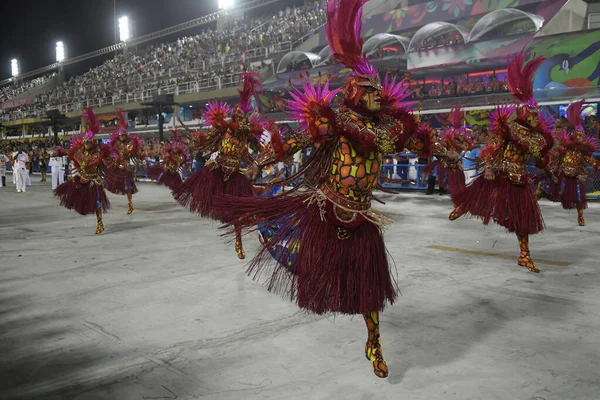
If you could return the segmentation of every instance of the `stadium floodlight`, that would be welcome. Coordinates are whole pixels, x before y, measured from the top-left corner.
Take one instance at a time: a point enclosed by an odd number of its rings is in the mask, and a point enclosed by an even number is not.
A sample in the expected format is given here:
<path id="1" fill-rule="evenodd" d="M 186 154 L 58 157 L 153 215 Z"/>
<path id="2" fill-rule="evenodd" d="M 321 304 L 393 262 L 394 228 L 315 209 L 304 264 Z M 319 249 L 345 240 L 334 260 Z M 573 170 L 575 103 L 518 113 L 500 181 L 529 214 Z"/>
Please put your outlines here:
<path id="1" fill-rule="evenodd" d="M 127 16 L 124 16 L 120 18 L 119 17 L 118 21 L 120 37 L 120 42 L 125 42 L 129 40 L 130 38 L 130 27 L 129 20 Z"/>
<path id="2" fill-rule="evenodd" d="M 225 9 L 229 9 L 233 7 L 233 0 L 218 0 L 218 9 L 221 10 Z"/>
<path id="3" fill-rule="evenodd" d="M 15 77 L 19 75 L 19 69 L 18 60 L 16 59 L 12 59 L 11 62 L 11 66 L 12 76 Z"/>
<path id="4" fill-rule="evenodd" d="M 64 45 L 62 41 L 58 41 L 56 44 L 56 62 L 60 62 L 64 61 L 65 57 L 65 49 Z"/>

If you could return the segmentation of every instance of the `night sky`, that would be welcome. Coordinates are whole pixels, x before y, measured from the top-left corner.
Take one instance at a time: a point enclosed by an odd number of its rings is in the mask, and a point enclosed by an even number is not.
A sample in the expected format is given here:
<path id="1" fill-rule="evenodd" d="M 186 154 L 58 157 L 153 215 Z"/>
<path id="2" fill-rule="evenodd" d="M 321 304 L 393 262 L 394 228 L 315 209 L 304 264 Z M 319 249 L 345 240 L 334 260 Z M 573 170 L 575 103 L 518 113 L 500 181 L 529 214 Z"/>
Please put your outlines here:
<path id="1" fill-rule="evenodd" d="M 0 26 L 0 33 L 2 40 L 0 46 L 0 80 L 11 76 L 10 59 L 18 58 L 21 73 L 33 70 L 55 62 L 55 45 L 57 41 L 64 41 L 67 58 L 93 51 L 114 44 L 114 9 L 113 0 L 2 0 L 0 4 L 2 19 Z M 139 36 L 199 17 L 217 10 L 217 0 L 116 0 L 117 16 L 128 15 L 133 22 L 135 36 Z M 80 65 L 78 69 L 88 68 L 99 63 L 102 59 L 96 59 L 86 65 Z"/>

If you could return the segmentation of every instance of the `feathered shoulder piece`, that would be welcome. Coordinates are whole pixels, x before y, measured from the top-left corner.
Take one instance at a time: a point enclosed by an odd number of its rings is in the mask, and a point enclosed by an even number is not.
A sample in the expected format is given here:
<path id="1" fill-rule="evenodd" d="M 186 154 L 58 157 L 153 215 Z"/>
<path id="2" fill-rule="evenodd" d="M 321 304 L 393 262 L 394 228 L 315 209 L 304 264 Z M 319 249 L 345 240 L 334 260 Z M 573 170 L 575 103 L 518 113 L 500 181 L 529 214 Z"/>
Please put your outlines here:
<path id="1" fill-rule="evenodd" d="M 410 88 L 408 82 L 403 79 L 398 79 L 397 74 L 390 78 L 390 73 L 388 72 L 385 77 L 383 82 L 382 89 L 380 93 L 382 110 L 386 111 L 393 110 L 404 110 L 408 112 L 410 111 L 410 107 L 417 102 L 411 101 L 409 102 L 405 100 L 414 92 Z"/>
<path id="2" fill-rule="evenodd" d="M 256 89 L 262 89 L 262 84 L 260 81 L 261 78 L 259 72 L 248 72 L 245 64 L 242 64 L 243 68 L 243 72 L 241 74 L 241 79 L 243 82 L 243 86 L 242 90 L 238 90 L 240 97 L 240 101 L 239 106 L 242 111 L 247 114 L 253 110 L 251 102 L 252 97 Z"/>
<path id="3" fill-rule="evenodd" d="M 567 130 L 562 130 L 557 136 L 556 140 L 557 144 L 561 146 L 566 149 L 576 149 L 586 153 L 593 153 L 598 151 L 598 144 L 597 140 L 590 136 L 583 134 L 580 130 L 580 135 L 579 140 L 575 139 L 572 134 L 566 131 Z"/>
<path id="4" fill-rule="evenodd" d="M 581 114 L 583 109 L 583 105 L 586 100 L 581 100 L 572 104 L 567 108 L 566 116 L 569 122 L 573 127 L 577 129 L 577 128 L 582 129 L 581 122 Z"/>
<path id="5" fill-rule="evenodd" d="M 490 115 L 489 131 L 501 137 L 507 137 L 510 131 L 509 120 L 513 115 L 517 109 L 517 105 L 501 105 L 496 108 Z"/>
<path id="6" fill-rule="evenodd" d="M 538 68 L 546 59 L 540 56 L 533 59 L 526 63 L 525 62 L 524 49 L 522 51 L 514 55 L 513 59 L 508 62 L 507 81 L 509 89 L 515 98 L 529 106 L 535 106 L 536 104 L 533 93 L 533 77 Z"/>
<path id="7" fill-rule="evenodd" d="M 308 72 L 306 78 L 303 79 L 301 88 L 296 87 L 289 83 L 288 92 L 292 98 L 291 100 L 285 100 L 289 112 L 299 123 L 298 130 L 303 131 L 310 130 L 313 122 L 317 120 L 320 116 L 328 117 L 332 123 L 335 119 L 331 104 L 339 89 L 331 90 L 329 87 L 329 78 L 323 85 L 320 73 L 318 82 L 315 86 L 311 81 Z"/>
<path id="8" fill-rule="evenodd" d="M 205 120 L 204 125 L 219 128 L 223 127 L 226 119 L 231 115 L 232 109 L 226 102 L 222 101 L 211 100 L 208 105 L 205 109 L 203 113 L 203 117 Z"/>
<path id="9" fill-rule="evenodd" d="M 353 70 L 355 75 L 361 76 L 367 78 L 373 78 L 377 76 L 377 71 L 368 61 L 363 55 L 362 50 L 363 44 L 363 40 L 361 36 L 362 18 L 362 7 L 369 0 L 328 0 L 326 5 L 328 18 L 326 28 L 326 36 L 332 52 L 332 56 L 343 65 Z"/>

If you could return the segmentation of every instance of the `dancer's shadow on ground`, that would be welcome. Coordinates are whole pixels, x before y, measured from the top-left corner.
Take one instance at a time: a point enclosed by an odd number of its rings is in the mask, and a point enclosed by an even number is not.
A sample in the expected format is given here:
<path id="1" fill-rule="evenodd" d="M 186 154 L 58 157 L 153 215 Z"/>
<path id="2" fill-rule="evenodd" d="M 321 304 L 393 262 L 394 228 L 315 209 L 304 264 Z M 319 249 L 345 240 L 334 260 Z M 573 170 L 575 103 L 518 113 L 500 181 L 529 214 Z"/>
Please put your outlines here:
<path id="1" fill-rule="evenodd" d="M 0 292 L 0 391 L 2 400 L 41 399 L 67 399 L 95 388 L 99 383 L 90 376 L 93 370 L 101 371 L 109 365 L 119 361 L 111 359 L 110 350 L 82 336 L 79 342 L 74 331 L 83 329 L 65 321 L 73 321 L 72 316 L 59 312 L 43 315 L 39 315 L 40 309 L 29 305 L 31 300 L 29 296 L 10 294 L 3 285 Z M 123 377 L 115 376 L 111 379 L 117 380 Z M 105 378 L 111 380 L 109 373 Z"/>
<path id="2" fill-rule="evenodd" d="M 495 331 L 503 329 L 511 321 L 534 316 L 558 322 L 566 313 L 576 309 L 577 303 L 572 301 L 553 302 L 552 307 L 517 307 L 523 299 L 507 298 L 501 300 L 466 294 L 467 299 L 449 303 L 437 310 L 424 312 L 422 307 L 395 307 L 392 312 L 387 312 L 382 321 L 382 328 L 389 344 L 385 345 L 384 349 L 391 373 L 388 382 L 395 385 L 401 383 L 409 370 L 415 368 L 427 368 L 447 364 L 464 357 L 474 345 L 482 342 Z M 538 301 L 547 300 L 542 295 Z M 534 294 L 529 300 L 535 302 Z"/>

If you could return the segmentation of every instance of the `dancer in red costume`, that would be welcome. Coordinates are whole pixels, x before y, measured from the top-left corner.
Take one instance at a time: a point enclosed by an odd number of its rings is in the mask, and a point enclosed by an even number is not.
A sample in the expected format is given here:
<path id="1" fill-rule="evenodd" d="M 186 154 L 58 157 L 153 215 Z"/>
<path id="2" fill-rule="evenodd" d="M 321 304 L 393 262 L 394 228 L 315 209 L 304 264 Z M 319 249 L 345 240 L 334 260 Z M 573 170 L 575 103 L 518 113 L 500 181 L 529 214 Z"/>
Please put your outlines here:
<path id="1" fill-rule="evenodd" d="M 157 184 L 165 186 L 172 190 L 182 184 L 181 171 L 186 168 L 189 153 L 188 148 L 179 142 L 178 135 L 176 130 L 172 130 L 173 138 L 173 142 L 164 148 L 162 160 L 160 166 L 149 166 L 147 169 L 147 174 L 149 178 L 155 180 Z"/>
<path id="2" fill-rule="evenodd" d="M 533 178 L 526 170 L 526 163 L 529 157 L 533 156 L 538 167 L 545 170 L 549 176 L 554 177 L 548 169 L 548 156 L 554 142 L 551 131 L 552 121 L 541 116 L 533 95 L 532 78 L 539 65 L 545 60 L 541 57 L 534 58 L 523 66 L 525 59 L 522 52 L 515 55 L 513 59 L 508 65 L 508 80 L 510 89 L 521 105 L 499 107 L 490 118 L 490 133 L 498 138 L 481 151 L 481 158 L 485 163 L 485 171 L 463 190 L 453 193 L 452 198 L 456 208 L 449 216 L 450 220 L 455 220 L 465 213 L 469 213 L 481 219 L 486 226 L 491 220 L 504 227 L 510 232 L 516 233 L 521 251 L 517 264 L 535 273 L 540 272 L 530 257 L 529 235 L 539 233 L 544 227 L 541 212 L 532 186 Z"/>
<path id="3" fill-rule="evenodd" d="M 449 115 L 450 127 L 445 128 L 441 134 L 440 142 L 442 146 L 448 150 L 459 154 L 465 151 L 473 149 L 473 144 L 466 130 L 462 125 L 463 113 L 458 106 L 452 109 Z M 423 169 L 425 173 L 431 173 L 436 167 L 440 188 L 440 195 L 444 194 L 445 190 L 444 182 L 444 178 L 447 178 L 447 185 L 450 192 L 461 190 L 465 187 L 465 177 L 463 168 L 460 160 L 450 162 L 446 159 L 442 158 L 426 165 Z"/>
<path id="4" fill-rule="evenodd" d="M 592 155 L 597 149 L 597 144 L 593 138 L 585 135 L 581 120 L 581 114 L 584 102 L 583 100 L 570 105 L 567 111 L 567 118 L 573 130 L 569 133 L 566 129 L 558 135 L 555 149 L 556 155 L 556 174 L 558 178 L 558 182 L 550 184 L 551 190 L 550 200 L 560 201 L 564 209 L 577 209 L 579 226 L 585 226 L 583 211 L 587 207 L 586 192 L 584 184 L 588 165 L 600 172 L 600 161 L 595 159 Z"/>
<path id="5" fill-rule="evenodd" d="M 243 88 L 240 92 L 240 104 L 233 110 L 224 102 L 210 102 L 204 114 L 206 124 L 212 127 L 208 133 L 196 132 L 192 134 L 193 143 L 199 143 L 204 154 L 218 153 L 217 157 L 209 162 L 202 168 L 176 188 L 173 192 L 174 197 L 185 207 L 189 207 L 190 211 L 204 217 L 208 217 L 225 223 L 232 222 L 225 214 L 215 209 L 220 197 L 225 194 L 237 197 L 253 197 L 252 181 L 243 173 L 242 163 L 248 166 L 254 164 L 254 157 L 250 154 L 249 147 L 257 152 L 260 148 L 260 139 L 269 124 L 261 119 L 253 109 L 251 102 L 255 89 L 261 85 L 259 81 L 259 74 L 254 72 L 248 73 L 245 69 L 242 74 Z M 235 251 L 240 259 L 245 258 L 240 229 L 236 229 Z"/>
<path id="6" fill-rule="evenodd" d="M 73 139 L 68 154 L 69 159 L 73 162 L 75 176 L 71 179 L 57 187 L 54 193 L 60 200 L 61 205 L 82 215 L 96 213 L 97 221 L 96 235 L 104 232 L 104 226 L 102 220 L 102 213 L 108 211 L 110 204 L 104 188 L 104 180 L 108 171 L 106 165 L 116 159 L 117 155 L 109 146 L 97 144 L 96 134 L 99 130 L 99 124 L 91 108 L 87 108 L 84 117 L 87 127 L 87 132 L 84 136 L 80 136 Z"/>
<path id="7" fill-rule="evenodd" d="M 107 190 L 115 194 L 126 195 L 128 200 L 128 210 L 127 214 L 131 214 L 134 209 L 132 199 L 132 195 L 138 191 L 135 181 L 135 174 L 137 167 L 143 163 L 145 156 L 143 142 L 138 136 L 128 133 L 128 123 L 123 110 L 115 110 L 119 120 L 117 132 L 111 134 L 109 145 L 118 155 L 118 159 L 110 165 L 109 178 L 106 183 Z"/>
<path id="8" fill-rule="evenodd" d="M 272 260 L 271 253 L 280 256 L 270 279 L 269 290 L 281 290 L 289 294 L 301 308 L 320 314 L 331 312 L 363 315 L 369 332 L 364 354 L 372 364 L 376 377 L 388 377 L 388 369 L 383 357 L 379 336 L 379 312 L 396 300 L 397 292 L 391 275 L 381 229 L 392 220 L 372 211 L 373 190 L 377 188 L 383 154 L 397 153 L 407 149 L 430 156 L 433 147 L 436 155 L 442 156 L 446 151 L 441 145 L 432 143 L 431 130 L 418 124 L 401 102 L 409 94 L 405 83 L 386 79 L 382 88 L 378 73 L 362 54 L 361 23 L 362 6 L 367 0 L 331 0 L 327 2 L 328 21 L 326 31 L 334 58 L 353 71 L 343 89 L 345 101 L 336 112 L 330 105 L 336 92 L 320 81 L 315 88 L 307 79 L 303 84 L 303 90 L 292 88 L 289 106 L 296 119 L 300 121 L 298 130 L 283 136 L 272 134 L 270 144 L 259 157 L 260 165 L 252 169 L 256 175 L 260 166 L 279 161 L 306 147 L 315 145 L 317 150 L 302 167 L 298 174 L 285 180 L 292 181 L 303 175 L 305 192 L 291 191 L 269 198 L 234 198 L 226 195 L 215 207 L 237 222 L 228 224 L 231 233 L 241 224 L 246 228 L 278 226 L 263 241 L 265 248 L 250 262 L 249 273 L 258 275 Z"/>

